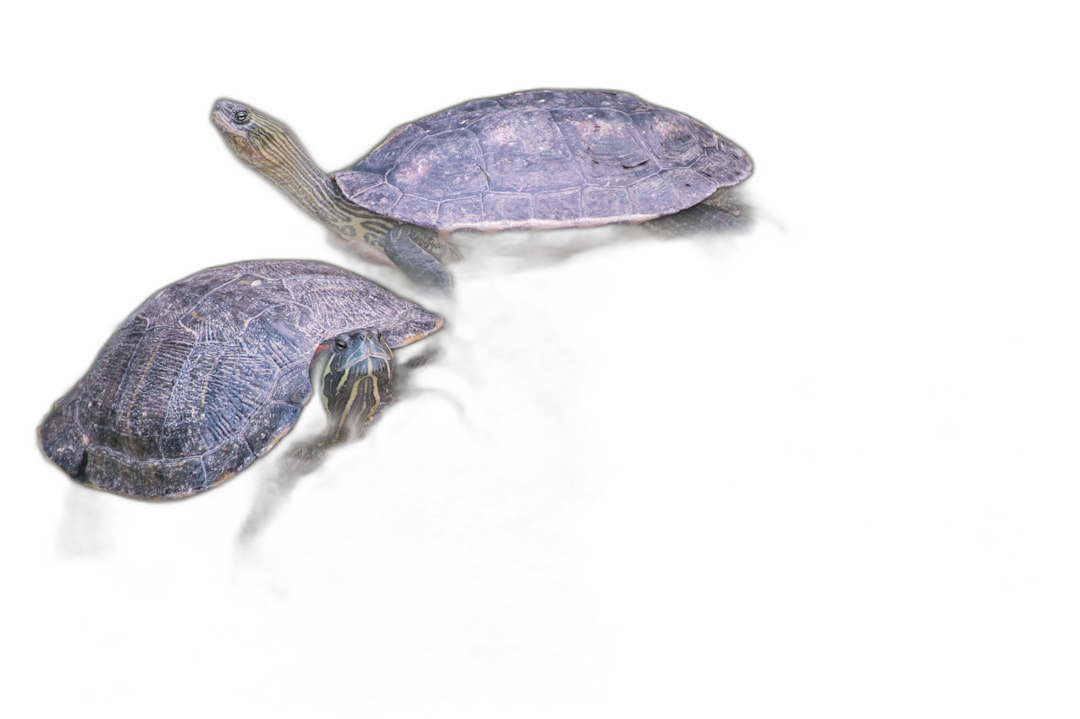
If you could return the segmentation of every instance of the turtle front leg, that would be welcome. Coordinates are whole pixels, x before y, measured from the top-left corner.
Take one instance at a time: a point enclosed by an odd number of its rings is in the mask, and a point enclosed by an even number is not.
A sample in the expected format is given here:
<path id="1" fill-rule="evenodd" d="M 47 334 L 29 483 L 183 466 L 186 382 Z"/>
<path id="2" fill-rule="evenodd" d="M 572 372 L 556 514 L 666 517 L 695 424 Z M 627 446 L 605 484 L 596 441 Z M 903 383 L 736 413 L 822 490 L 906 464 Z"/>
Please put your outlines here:
<path id="1" fill-rule="evenodd" d="M 300 480 L 318 472 L 327 451 L 316 436 L 301 436 L 276 449 L 261 468 L 258 484 L 257 495 L 237 538 L 233 558 L 233 569 L 239 578 L 250 579 L 259 578 L 258 551 L 265 533 L 273 525 L 275 518 L 279 516 Z"/>
<path id="2" fill-rule="evenodd" d="M 645 223 L 651 231 L 670 238 L 698 243 L 709 253 L 726 259 L 738 254 L 747 238 L 754 234 L 758 226 L 759 221 L 741 212 L 748 208 L 739 192 L 726 189 L 718 192 L 706 200 L 675 214 L 657 218 Z"/>
<path id="3" fill-rule="evenodd" d="M 453 278 L 443 263 L 457 258 L 457 250 L 436 231 L 408 224 L 398 224 L 390 229 L 383 250 L 393 263 L 415 282 L 424 286 L 436 288 L 447 293 L 453 287 Z"/>
<path id="4" fill-rule="evenodd" d="M 349 248 L 366 259 L 381 264 L 393 264 L 411 279 L 421 285 L 447 292 L 452 288 L 453 279 L 444 264 L 460 258 L 459 251 L 448 241 L 448 236 L 429 228 L 422 227 L 365 211 L 351 208 L 343 219 L 337 217 L 327 223 L 335 234 L 345 241 Z"/>

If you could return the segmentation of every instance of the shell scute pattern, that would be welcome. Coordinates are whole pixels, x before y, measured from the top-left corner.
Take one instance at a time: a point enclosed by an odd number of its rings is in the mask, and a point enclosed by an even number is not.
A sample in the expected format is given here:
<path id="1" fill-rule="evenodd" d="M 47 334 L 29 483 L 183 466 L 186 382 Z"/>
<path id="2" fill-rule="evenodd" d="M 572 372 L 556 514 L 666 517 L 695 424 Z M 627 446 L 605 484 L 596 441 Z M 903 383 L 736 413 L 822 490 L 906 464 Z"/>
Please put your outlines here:
<path id="1" fill-rule="evenodd" d="M 693 212 L 651 226 L 665 234 L 746 226 L 734 194 L 721 189 L 744 180 L 751 172 L 751 162 L 743 151 L 691 117 L 653 105 L 625 93 L 595 90 L 539 90 L 467 102 L 398 128 L 365 157 L 345 170 L 329 174 L 320 169 L 284 124 L 251 107 L 224 98 L 216 103 L 211 118 L 229 148 L 245 163 L 265 177 L 366 259 L 394 265 L 417 283 L 447 291 L 454 285 L 447 264 L 461 256 L 447 234 L 459 230 L 487 231 L 554 228 L 642 222 L 702 205 Z"/>
<path id="2" fill-rule="evenodd" d="M 377 329 L 390 347 L 399 347 L 438 329 L 442 319 L 349 272 L 317 262 L 249 262 L 206 270 L 162 290 L 141 306 L 107 343 L 86 376 L 56 404 L 39 429 L 44 452 L 77 480 L 106 490 L 144 499 L 163 499 L 195 494 L 235 474 L 267 451 L 292 427 L 310 394 L 309 364 L 319 344 L 339 334 L 360 329 Z"/>
<path id="3" fill-rule="evenodd" d="M 738 183 L 750 173 L 750 163 L 744 152 L 696 121 L 623 93 L 596 91 L 535 91 L 469 102 L 398 129 L 358 164 L 334 176 L 346 198 L 370 210 L 429 228 L 482 230 L 585 225 L 641 220 L 674 212 L 702 201 L 721 187 Z"/>

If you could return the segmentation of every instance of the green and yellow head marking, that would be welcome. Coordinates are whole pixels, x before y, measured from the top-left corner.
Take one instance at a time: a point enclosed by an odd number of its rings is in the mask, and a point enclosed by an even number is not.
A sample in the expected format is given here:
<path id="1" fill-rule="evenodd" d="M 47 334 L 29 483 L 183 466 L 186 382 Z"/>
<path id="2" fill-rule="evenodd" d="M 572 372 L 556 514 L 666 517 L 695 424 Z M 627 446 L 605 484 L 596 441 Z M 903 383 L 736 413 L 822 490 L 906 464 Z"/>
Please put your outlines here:
<path id="1" fill-rule="evenodd" d="M 324 371 L 322 383 L 323 398 L 329 417 L 329 423 L 323 443 L 329 444 L 356 439 L 376 416 L 379 410 L 391 401 L 391 387 L 393 368 L 393 352 L 374 330 L 361 330 L 350 334 L 339 336 L 330 342 L 331 355 Z"/>

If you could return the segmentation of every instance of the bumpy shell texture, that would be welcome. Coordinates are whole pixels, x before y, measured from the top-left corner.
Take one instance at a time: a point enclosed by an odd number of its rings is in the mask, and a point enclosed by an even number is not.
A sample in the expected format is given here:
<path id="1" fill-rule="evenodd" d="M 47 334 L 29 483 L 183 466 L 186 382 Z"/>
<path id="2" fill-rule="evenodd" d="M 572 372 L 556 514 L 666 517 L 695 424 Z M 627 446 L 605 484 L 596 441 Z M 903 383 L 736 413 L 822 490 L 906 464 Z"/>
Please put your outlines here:
<path id="1" fill-rule="evenodd" d="M 472 101 L 399 128 L 367 157 L 334 177 L 348 199 L 370 210 L 418 225 L 448 230 L 495 230 L 596 225 L 611 222 L 635 222 L 673 213 L 699 203 L 720 188 L 736 184 L 751 174 L 751 161 L 741 149 L 690 117 L 649 104 L 631 95 L 616 92 L 547 90 Z"/>
<path id="2" fill-rule="evenodd" d="M 269 261 L 242 263 L 207 269 L 161 290 L 138 309 L 109 340 L 84 378 L 58 402 L 39 428 L 42 450 L 73 478 L 104 490 L 142 499 L 170 499 L 198 493 L 235 474 L 271 448 L 292 427 L 310 393 L 309 366 L 318 347 L 328 339 L 356 329 L 376 328 L 391 347 L 403 346 L 440 328 L 442 319 L 347 270 L 317 262 Z"/>

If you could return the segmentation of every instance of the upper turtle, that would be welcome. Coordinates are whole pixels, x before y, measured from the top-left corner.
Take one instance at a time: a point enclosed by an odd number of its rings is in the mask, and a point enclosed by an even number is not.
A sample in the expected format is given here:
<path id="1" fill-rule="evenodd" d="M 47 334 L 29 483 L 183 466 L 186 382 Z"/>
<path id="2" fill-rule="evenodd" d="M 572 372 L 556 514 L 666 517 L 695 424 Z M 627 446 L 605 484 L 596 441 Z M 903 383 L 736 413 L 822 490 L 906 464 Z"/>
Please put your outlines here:
<path id="1" fill-rule="evenodd" d="M 451 278 L 442 264 L 457 257 L 454 247 L 434 230 L 494 230 L 582 226 L 616 222 L 637 222 L 681 211 L 748 177 L 751 161 L 740 148 L 695 120 L 624 93 L 590 90 L 542 90 L 471 101 L 399 128 L 366 157 L 348 169 L 330 175 L 317 168 L 282 122 L 230 99 L 217 102 L 212 119 L 236 154 L 288 193 L 300 205 L 370 259 L 394 264 L 420 283 L 448 288 Z"/>

